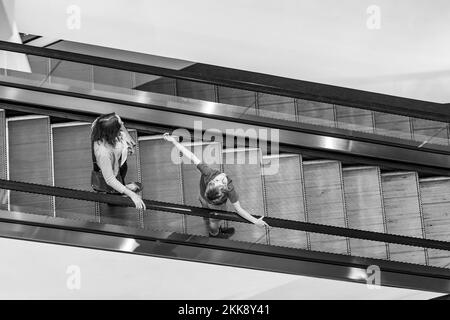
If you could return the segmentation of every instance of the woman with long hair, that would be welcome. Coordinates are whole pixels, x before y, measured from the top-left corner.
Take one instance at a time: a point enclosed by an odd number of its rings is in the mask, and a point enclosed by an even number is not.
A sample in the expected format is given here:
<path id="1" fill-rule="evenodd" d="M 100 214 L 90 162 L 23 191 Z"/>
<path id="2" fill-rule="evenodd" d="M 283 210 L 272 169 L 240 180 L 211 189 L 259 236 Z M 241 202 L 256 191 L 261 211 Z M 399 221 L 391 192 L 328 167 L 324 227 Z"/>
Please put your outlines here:
<path id="1" fill-rule="evenodd" d="M 145 205 L 141 197 L 138 193 L 143 187 L 137 182 L 135 182 L 125 185 L 125 178 L 127 170 L 127 156 L 133 153 L 135 144 L 134 140 L 132 139 L 119 116 L 114 113 L 99 116 L 92 124 L 91 129 L 91 136 L 92 156 L 94 168 L 92 174 L 92 186 L 94 190 L 101 192 L 123 194 L 131 198 L 137 209 L 146 209 Z"/>

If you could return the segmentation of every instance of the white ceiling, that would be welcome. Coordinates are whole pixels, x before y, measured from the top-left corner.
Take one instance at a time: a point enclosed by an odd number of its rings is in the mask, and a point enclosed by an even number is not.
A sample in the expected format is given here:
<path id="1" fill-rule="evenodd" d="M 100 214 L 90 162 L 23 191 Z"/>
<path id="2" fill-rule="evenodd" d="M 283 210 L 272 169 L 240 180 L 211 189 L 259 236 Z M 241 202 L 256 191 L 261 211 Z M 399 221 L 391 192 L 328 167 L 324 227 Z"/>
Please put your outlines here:
<path id="1" fill-rule="evenodd" d="M 294 78 L 438 102 L 450 102 L 450 25 L 450 2 L 446 0 L 427 1 L 423 0 L 313 0 L 239 0 L 219 1 L 197 0 L 186 1 L 180 0 L 136 0 L 132 2 L 121 0 L 56 0 L 16 0 L 16 20 L 20 31 L 74 41 L 180 59 L 248 70 Z M 367 27 L 368 14 L 366 8 L 375 3 L 380 9 L 380 29 L 372 30 Z M 71 5 L 76 5 L 80 10 L 80 29 L 71 29 L 67 22 L 71 14 L 66 12 Z"/>

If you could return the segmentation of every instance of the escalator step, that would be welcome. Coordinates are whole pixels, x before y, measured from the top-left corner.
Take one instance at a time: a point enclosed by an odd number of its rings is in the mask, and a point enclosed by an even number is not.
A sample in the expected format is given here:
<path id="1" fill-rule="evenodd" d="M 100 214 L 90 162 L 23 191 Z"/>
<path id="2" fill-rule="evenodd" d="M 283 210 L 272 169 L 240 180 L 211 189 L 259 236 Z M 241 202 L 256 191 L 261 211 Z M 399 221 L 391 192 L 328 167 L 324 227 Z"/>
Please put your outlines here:
<path id="1" fill-rule="evenodd" d="M 317 161 L 304 161 L 303 164 L 305 180 L 305 186 L 308 216 L 308 222 L 341 227 L 346 227 L 345 207 L 343 191 L 343 183 L 341 173 L 341 163 L 337 161 L 330 161 L 321 160 Z M 349 249 L 348 239 L 342 237 L 320 234 L 311 233 L 310 236 L 312 250 L 344 254 L 348 254 L 348 247 Z"/>
<path id="2" fill-rule="evenodd" d="M 304 197 L 304 181 L 302 169 L 301 155 L 277 155 L 275 156 L 263 156 L 264 180 L 266 198 L 267 214 L 270 217 L 306 222 L 306 205 Z M 271 228 L 270 233 L 270 244 L 274 245 L 307 249 L 308 245 L 307 237 L 306 233 L 302 231 L 281 229 L 282 228 Z"/>
<path id="3" fill-rule="evenodd" d="M 143 187 L 142 198 L 181 204 L 182 200 L 181 165 L 173 162 L 171 158 L 171 154 L 174 147 L 160 136 L 147 136 L 138 138 L 140 155 L 141 173 Z M 184 216 L 174 213 L 145 210 L 143 219 L 144 227 L 155 230 L 179 232 L 184 232 Z"/>
<path id="4" fill-rule="evenodd" d="M 419 199 L 419 192 L 418 177 L 416 172 L 402 172 L 400 173 L 386 173 L 382 174 L 382 180 L 383 200 L 385 207 L 387 226 L 388 233 L 423 238 L 422 219 L 422 214 Z M 395 244 L 390 244 L 389 247 L 391 260 L 413 263 L 426 264 L 426 255 L 424 249 L 415 247 Z"/>
<path id="5" fill-rule="evenodd" d="M 425 234 L 427 239 L 431 239 L 443 241 L 450 241 L 450 178 L 446 177 L 441 178 L 432 178 L 422 179 L 419 181 L 425 228 Z M 428 249 L 429 261 L 431 266 L 450 268 L 450 252 L 441 250 Z"/>
<path id="6" fill-rule="evenodd" d="M 7 119 L 8 145 L 8 177 L 10 180 L 27 182 L 48 185 L 53 185 L 53 177 L 52 173 L 53 169 L 51 150 L 51 131 L 49 118 L 45 116 L 24 116 L 11 118 Z M 10 193 L 10 210 L 43 215 L 54 215 L 54 211 L 53 198 L 49 196 L 12 191 Z"/>
<path id="7" fill-rule="evenodd" d="M 55 186 L 91 191 L 90 178 L 92 168 L 91 147 L 90 137 L 91 123 L 63 123 L 52 125 L 54 170 L 54 182 Z M 89 221 L 97 221 L 96 212 L 96 204 L 92 202 L 61 198 L 55 198 L 56 216 L 65 218 L 86 220 Z"/>
<path id="8" fill-rule="evenodd" d="M 385 233 L 385 220 L 381 187 L 381 179 L 379 167 L 351 167 L 343 169 L 345 199 L 347 211 L 348 223 L 349 228 L 358 229 L 382 233 Z M 386 245 L 384 243 L 364 240 L 360 239 L 350 239 L 351 254 L 353 255 L 384 259 L 388 258 Z"/>

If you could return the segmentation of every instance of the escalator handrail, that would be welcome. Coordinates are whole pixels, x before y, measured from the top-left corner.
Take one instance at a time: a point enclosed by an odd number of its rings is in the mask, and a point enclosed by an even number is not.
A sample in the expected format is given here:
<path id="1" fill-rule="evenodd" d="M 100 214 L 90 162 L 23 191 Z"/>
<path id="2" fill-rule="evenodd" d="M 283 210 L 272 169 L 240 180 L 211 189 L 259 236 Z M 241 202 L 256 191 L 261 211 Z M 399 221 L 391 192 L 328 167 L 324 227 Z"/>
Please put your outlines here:
<path id="1" fill-rule="evenodd" d="M 220 67 L 203 65 L 210 71 L 202 72 L 194 72 L 186 70 L 177 70 L 132 62 L 47 48 L 43 48 L 4 41 L 0 41 L 0 50 L 8 51 L 45 57 L 105 67 L 114 69 L 168 77 L 178 79 L 217 85 L 289 97 L 330 103 L 388 113 L 421 118 L 430 120 L 450 122 L 450 112 L 446 104 L 394 96 L 372 92 L 287 78 L 252 72 Z"/>
<path id="2" fill-rule="evenodd" d="M 269 217 L 263 219 L 268 223 L 270 227 L 324 234 L 382 242 L 399 244 L 418 247 L 450 251 L 450 242 L 383 233 L 340 227 Z M 81 200 L 106 203 L 126 207 L 133 207 L 134 205 L 130 198 L 117 195 L 107 194 L 103 194 L 94 192 L 23 182 L 0 179 L 0 188 L 10 190 Z M 230 221 L 234 221 L 244 223 L 251 223 L 230 211 L 215 210 L 213 214 L 209 209 L 153 200 L 144 199 L 147 209 L 202 217 L 206 217 Z M 255 215 L 254 218 L 260 218 Z"/>

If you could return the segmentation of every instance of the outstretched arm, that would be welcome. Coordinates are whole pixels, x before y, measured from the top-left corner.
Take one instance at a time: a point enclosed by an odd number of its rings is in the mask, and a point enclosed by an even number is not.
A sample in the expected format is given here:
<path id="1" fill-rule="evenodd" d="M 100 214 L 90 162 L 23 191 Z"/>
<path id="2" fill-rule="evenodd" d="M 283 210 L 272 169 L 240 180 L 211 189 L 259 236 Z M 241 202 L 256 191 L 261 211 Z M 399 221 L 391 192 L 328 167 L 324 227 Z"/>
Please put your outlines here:
<path id="1" fill-rule="evenodd" d="M 232 203 L 236 211 L 240 216 L 254 224 L 260 227 L 264 227 L 269 226 L 263 219 L 265 217 L 262 217 L 258 219 L 254 217 L 244 209 L 241 206 L 239 201 Z"/>
<path id="2" fill-rule="evenodd" d="M 198 159 L 199 158 L 192 153 L 192 152 L 182 145 L 172 136 L 168 133 L 165 133 L 163 136 L 166 141 L 172 142 L 177 149 L 192 162 L 196 165 L 197 165 L 202 162 Z"/>

